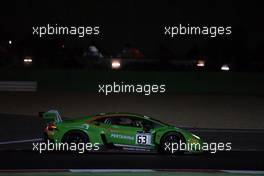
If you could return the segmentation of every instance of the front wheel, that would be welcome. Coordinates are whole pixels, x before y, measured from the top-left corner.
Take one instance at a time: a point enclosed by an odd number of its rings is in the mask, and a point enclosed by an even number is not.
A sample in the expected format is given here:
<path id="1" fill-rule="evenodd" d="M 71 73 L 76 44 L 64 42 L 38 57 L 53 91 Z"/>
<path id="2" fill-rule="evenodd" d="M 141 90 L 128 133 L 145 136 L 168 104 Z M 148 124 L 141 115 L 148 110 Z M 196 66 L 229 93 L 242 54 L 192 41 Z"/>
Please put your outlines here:
<path id="1" fill-rule="evenodd" d="M 170 132 L 166 134 L 161 138 L 161 141 L 159 147 L 159 153 L 166 154 L 172 154 L 177 155 L 182 154 L 185 152 L 181 149 L 180 145 L 185 142 L 184 141 L 183 137 L 179 134 L 174 132 Z"/>

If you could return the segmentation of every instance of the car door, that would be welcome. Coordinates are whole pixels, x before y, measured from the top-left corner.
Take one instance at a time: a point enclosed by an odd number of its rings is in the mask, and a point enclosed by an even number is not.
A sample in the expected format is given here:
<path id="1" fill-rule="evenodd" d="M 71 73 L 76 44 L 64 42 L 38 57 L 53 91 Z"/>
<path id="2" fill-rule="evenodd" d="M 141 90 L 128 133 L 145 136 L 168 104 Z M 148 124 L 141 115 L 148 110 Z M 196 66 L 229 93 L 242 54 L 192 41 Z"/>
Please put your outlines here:
<path id="1" fill-rule="evenodd" d="M 149 130 L 148 132 L 143 129 L 142 122 L 143 119 L 138 118 L 133 116 L 119 115 L 112 115 L 100 119 L 96 121 L 101 123 L 100 128 L 104 127 L 104 133 L 105 139 L 107 143 L 112 143 L 116 145 L 120 145 L 139 146 L 149 146 L 153 143 L 152 136 L 151 132 Z"/>
<path id="2" fill-rule="evenodd" d="M 136 138 L 136 134 L 138 131 L 142 131 L 142 127 L 140 125 L 139 127 L 133 126 L 133 122 L 131 118 L 128 116 L 122 116 L 118 115 L 120 116 L 113 116 L 108 118 L 110 119 L 106 119 L 106 123 L 110 124 L 108 130 L 108 131 L 106 134 L 107 141 L 108 141 L 114 144 L 127 145 L 135 145 Z"/>
<path id="3" fill-rule="evenodd" d="M 112 141 L 113 144 L 128 145 L 138 146 L 142 146 L 147 147 L 152 145 L 153 143 L 153 139 L 151 131 L 145 131 L 143 128 L 142 123 L 143 123 L 142 119 L 132 116 L 118 116 L 120 117 L 115 117 L 111 120 L 111 124 L 109 128 L 109 130 L 108 139 Z"/>

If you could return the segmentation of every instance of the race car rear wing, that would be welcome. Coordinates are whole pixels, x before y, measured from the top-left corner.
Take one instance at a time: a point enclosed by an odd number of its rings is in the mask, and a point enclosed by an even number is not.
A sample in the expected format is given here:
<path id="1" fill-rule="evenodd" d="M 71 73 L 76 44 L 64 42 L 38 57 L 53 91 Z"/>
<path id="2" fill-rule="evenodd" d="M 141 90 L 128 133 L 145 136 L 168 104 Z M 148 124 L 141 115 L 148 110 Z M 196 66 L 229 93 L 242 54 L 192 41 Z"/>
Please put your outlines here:
<path id="1" fill-rule="evenodd" d="M 46 123 L 50 123 L 54 122 L 58 123 L 62 122 L 62 119 L 58 111 L 56 110 L 50 110 L 46 112 L 39 112 L 39 117 L 43 118 Z"/>

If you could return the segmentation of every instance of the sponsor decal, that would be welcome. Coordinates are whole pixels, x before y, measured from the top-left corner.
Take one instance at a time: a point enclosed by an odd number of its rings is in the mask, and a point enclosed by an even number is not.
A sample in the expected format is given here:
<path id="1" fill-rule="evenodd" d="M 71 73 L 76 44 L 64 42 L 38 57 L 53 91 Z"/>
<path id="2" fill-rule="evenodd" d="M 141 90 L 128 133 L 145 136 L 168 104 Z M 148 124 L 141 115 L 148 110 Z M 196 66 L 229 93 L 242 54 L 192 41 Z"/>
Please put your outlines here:
<path id="1" fill-rule="evenodd" d="M 113 133 L 109 136 L 112 138 L 125 139 L 130 140 L 134 140 L 134 137 L 132 136 L 125 135 L 114 133 Z"/>

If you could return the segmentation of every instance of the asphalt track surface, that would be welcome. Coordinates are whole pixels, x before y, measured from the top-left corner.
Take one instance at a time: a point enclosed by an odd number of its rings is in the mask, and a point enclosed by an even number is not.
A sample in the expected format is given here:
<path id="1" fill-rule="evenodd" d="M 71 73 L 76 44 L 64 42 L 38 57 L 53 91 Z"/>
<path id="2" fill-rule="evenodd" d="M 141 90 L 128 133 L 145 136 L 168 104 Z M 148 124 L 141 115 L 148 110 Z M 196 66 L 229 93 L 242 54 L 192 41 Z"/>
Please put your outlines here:
<path id="1" fill-rule="evenodd" d="M 19 143 L 16 141 L 41 138 L 41 131 L 42 123 L 40 119 L 36 117 L 20 116 L 16 115 L 0 114 L 1 119 L 6 119 L 5 121 L 1 121 L 0 136 L 0 170 L 15 169 L 194 169 L 235 170 L 264 170 L 264 139 L 263 141 L 264 130 L 259 130 L 209 129 L 202 129 L 186 128 L 189 130 L 198 135 L 208 142 L 232 142 L 232 151 L 221 152 L 217 152 L 214 154 L 208 153 L 196 155 L 185 155 L 175 156 L 154 154 L 109 152 L 99 153 L 87 153 L 83 154 L 59 152 L 44 153 L 40 154 L 36 151 L 32 151 L 32 142 L 23 142 Z"/>
<path id="2" fill-rule="evenodd" d="M 177 126 L 187 126 L 199 128 L 214 128 L 237 129 L 264 129 L 264 120 L 262 119 L 264 112 L 264 96 L 245 95 L 237 94 L 214 94 L 210 93 L 202 94 L 183 94 L 176 93 L 160 95 L 152 95 L 148 96 L 129 94 L 113 94 L 107 96 L 90 92 L 74 92 L 52 91 L 40 91 L 36 92 L 0 92 L 0 100 L 6 100 L 4 101 L 0 101 L 0 112 L 5 113 L 22 114 L 35 116 L 40 111 L 46 111 L 50 109 L 58 109 L 62 116 L 73 117 L 95 114 L 102 112 L 127 112 L 143 114 Z M 31 124 L 27 119 L 27 124 Z"/>

